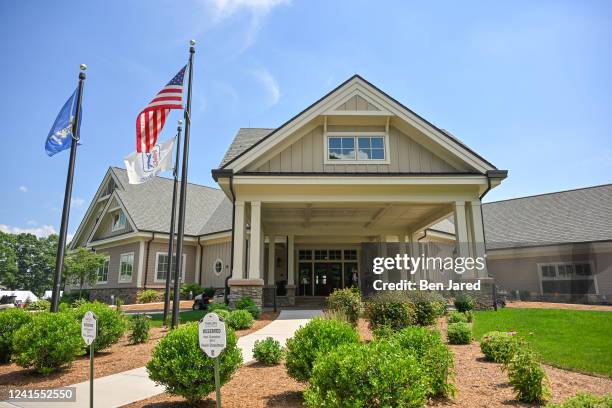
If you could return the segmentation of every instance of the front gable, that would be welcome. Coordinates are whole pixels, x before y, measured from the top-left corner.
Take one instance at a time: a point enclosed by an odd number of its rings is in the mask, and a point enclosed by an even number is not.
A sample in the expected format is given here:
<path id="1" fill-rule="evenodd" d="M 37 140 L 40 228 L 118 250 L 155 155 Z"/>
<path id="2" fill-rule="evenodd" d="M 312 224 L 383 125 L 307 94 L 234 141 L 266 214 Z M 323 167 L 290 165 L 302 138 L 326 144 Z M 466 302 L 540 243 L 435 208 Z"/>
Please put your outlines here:
<path id="1" fill-rule="evenodd" d="M 436 127 L 360 77 L 354 76 L 305 110 L 222 165 L 222 169 L 232 169 L 234 173 L 455 173 L 484 174 L 495 167 L 448 133 Z M 374 149 L 362 148 L 361 143 L 368 147 L 368 138 L 373 143 L 375 139 L 379 147 L 384 143 L 384 148 L 378 149 L 378 156 L 373 156 Z M 338 155 L 335 146 L 339 144 L 339 137 L 343 143 L 347 142 L 349 147 L 340 151 L 349 155 Z"/>

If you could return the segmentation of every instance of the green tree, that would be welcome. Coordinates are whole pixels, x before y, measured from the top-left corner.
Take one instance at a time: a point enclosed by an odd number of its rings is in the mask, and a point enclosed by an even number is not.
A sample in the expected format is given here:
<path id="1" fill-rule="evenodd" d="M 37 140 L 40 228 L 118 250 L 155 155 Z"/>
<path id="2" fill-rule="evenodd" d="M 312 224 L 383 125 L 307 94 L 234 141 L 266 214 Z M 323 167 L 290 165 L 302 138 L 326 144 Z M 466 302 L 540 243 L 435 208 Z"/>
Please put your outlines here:
<path id="1" fill-rule="evenodd" d="M 43 294 L 44 290 L 50 289 L 52 285 L 53 273 L 55 266 L 55 254 L 57 250 L 57 235 L 52 235 L 46 238 L 38 238 L 31 234 L 19 234 L 15 236 L 15 251 L 18 271 L 15 281 L 15 289 L 29 290 L 39 296 Z"/>
<path id="2" fill-rule="evenodd" d="M 103 267 L 106 257 L 93 251 L 81 247 L 71 253 L 66 257 L 64 271 L 64 282 L 66 283 L 79 285 L 79 297 L 81 297 L 83 287 L 86 283 L 92 285 L 97 281 L 97 274 L 98 268 Z"/>
<path id="3" fill-rule="evenodd" d="M 17 256 L 15 252 L 15 244 L 16 242 L 15 235 L 2 232 L 0 232 L 0 285 L 4 286 L 13 291 L 16 287 L 16 283 L 18 269 L 17 266 Z"/>

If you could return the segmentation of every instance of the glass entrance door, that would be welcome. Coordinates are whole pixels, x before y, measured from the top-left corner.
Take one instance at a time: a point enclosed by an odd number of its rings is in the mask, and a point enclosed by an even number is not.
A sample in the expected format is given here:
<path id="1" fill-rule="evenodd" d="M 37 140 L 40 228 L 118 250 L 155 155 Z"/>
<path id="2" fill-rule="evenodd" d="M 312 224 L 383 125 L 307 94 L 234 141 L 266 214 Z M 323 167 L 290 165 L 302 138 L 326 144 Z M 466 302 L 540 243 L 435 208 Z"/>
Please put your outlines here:
<path id="1" fill-rule="evenodd" d="M 323 263 L 314 263 L 314 296 L 328 296 L 336 288 L 342 288 L 342 263 L 338 262 L 327 262 Z"/>
<path id="2" fill-rule="evenodd" d="M 312 274 L 313 270 L 312 267 L 312 263 L 298 263 L 298 278 L 299 276 L 298 285 L 298 296 L 312 296 Z"/>

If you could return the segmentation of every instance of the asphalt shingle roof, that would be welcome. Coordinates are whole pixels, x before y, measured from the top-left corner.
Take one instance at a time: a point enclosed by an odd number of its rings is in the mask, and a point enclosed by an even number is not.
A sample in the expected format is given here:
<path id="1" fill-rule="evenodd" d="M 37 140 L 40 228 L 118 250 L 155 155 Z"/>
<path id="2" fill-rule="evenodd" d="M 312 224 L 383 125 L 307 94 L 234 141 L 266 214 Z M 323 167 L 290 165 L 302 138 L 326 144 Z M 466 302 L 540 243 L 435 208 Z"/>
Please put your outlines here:
<path id="1" fill-rule="evenodd" d="M 253 145 L 276 129 L 273 128 L 240 128 L 219 166 L 219 168 L 223 167 L 227 163 L 241 154 Z"/>
<path id="2" fill-rule="evenodd" d="M 156 177 L 146 183 L 135 185 L 128 184 L 127 174 L 125 169 L 113 167 L 112 171 L 124 187 L 116 190 L 118 197 L 124 205 L 129 216 L 134 222 L 139 230 L 169 233 L 173 180 L 161 177 Z M 231 229 L 231 204 L 222 190 L 190 183 L 187 189 L 187 196 L 185 226 L 185 234 L 194 236 L 227 230 Z"/>

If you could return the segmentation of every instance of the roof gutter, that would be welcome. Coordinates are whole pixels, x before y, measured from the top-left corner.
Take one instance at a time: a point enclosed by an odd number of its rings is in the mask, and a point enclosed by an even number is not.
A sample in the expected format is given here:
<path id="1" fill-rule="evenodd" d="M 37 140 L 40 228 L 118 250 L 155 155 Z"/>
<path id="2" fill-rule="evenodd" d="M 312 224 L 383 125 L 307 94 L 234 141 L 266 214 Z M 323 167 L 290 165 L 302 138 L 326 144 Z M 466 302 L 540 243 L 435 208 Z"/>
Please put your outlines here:
<path id="1" fill-rule="evenodd" d="M 482 200 L 485 196 L 492 188 L 491 183 L 491 177 L 500 177 L 507 178 L 507 171 L 502 171 L 497 170 L 493 171 L 486 171 L 487 183 L 487 187 L 485 191 L 480 195 L 479 199 Z M 484 260 L 488 272 L 488 264 L 486 254 L 486 230 L 484 224 L 484 216 L 482 202 L 480 208 L 482 224 L 483 244 L 485 248 L 485 255 Z M 493 278 L 492 291 L 492 298 L 494 310 L 497 311 L 497 292 L 495 282 Z M 499 172 L 504 173 L 498 175 Z"/>
<path id="2" fill-rule="evenodd" d="M 224 284 L 224 300 L 225 304 L 229 304 L 229 294 L 230 290 L 228 281 L 232 278 L 233 274 L 234 262 L 233 264 L 234 256 L 234 245 L 235 223 L 235 207 L 236 197 L 234 189 L 233 180 L 233 170 L 212 170 L 213 177 L 217 182 L 218 177 L 222 175 L 229 178 L 229 189 L 231 193 L 232 205 L 232 219 L 231 238 L 230 261 L 230 273 L 226 278 Z"/>
<path id="3" fill-rule="evenodd" d="M 145 266 L 144 281 L 143 286 L 146 291 L 147 288 L 148 273 L 149 265 L 149 261 L 150 243 L 154 240 L 155 236 L 155 232 L 153 232 L 151 237 L 147 242 L 146 254 L 145 261 Z"/>

